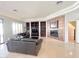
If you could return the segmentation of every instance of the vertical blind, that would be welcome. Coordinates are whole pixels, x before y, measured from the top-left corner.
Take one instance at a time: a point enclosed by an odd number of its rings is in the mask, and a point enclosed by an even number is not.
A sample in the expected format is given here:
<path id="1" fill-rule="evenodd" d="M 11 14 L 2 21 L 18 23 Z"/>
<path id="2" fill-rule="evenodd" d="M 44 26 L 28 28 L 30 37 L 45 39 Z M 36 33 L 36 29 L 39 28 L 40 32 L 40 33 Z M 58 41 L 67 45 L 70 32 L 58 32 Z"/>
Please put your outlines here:
<path id="1" fill-rule="evenodd" d="M 0 20 L 0 43 L 3 43 L 3 23 L 1 19 Z"/>
<path id="2" fill-rule="evenodd" d="M 13 22 L 12 24 L 12 28 L 13 34 L 16 34 L 24 32 L 23 31 L 23 25 L 20 23 Z"/>

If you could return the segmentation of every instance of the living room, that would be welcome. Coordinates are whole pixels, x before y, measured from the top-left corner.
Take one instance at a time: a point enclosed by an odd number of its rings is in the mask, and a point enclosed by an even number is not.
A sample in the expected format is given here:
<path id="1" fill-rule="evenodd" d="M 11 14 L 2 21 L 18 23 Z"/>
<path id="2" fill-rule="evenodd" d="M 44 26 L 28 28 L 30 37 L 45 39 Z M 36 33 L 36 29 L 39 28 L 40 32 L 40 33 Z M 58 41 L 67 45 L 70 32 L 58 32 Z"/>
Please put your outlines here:
<path id="1" fill-rule="evenodd" d="M 77 11 L 79 10 L 78 6 L 79 2 L 77 1 L 0 1 L 0 32 L 0 57 L 7 58 L 23 58 L 28 58 L 35 57 L 33 58 L 39 57 L 37 58 L 44 57 L 42 58 L 50 57 L 48 58 L 53 57 L 51 58 L 55 57 L 79 57 L 78 55 L 79 53 L 78 49 L 77 49 L 79 45 L 77 43 L 79 43 L 78 34 L 79 34 L 78 29 L 79 31 L 78 26 L 79 25 L 78 16 L 79 12 Z M 72 32 L 70 27 L 70 29 L 68 27 L 68 22 L 73 21 L 76 20 L 75 34 L 74 40 L 75 38 L 74 42 L 70 41 L 73 39 L 73 36 L 71 36 Z M 73 44 L 77 44 L 76 47 L 75 47 L 72 46 L 76 46 Z M 76 48 L 76 50 L 75 52 L 75 48 Z M 68 31 L 69 29 L 70 31 Z M 75 55 L 76 52 L 76 56 Z"/>

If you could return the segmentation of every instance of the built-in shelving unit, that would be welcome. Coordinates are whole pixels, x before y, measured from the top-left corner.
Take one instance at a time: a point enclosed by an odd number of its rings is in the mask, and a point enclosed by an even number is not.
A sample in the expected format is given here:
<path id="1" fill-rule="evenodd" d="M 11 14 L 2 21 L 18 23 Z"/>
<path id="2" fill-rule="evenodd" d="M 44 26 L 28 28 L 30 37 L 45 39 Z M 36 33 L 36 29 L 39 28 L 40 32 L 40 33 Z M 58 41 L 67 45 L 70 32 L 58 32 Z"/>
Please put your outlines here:
<path id="1" fill-rule="evenodd" d="M 46 37 L 46 21 L 40 21 L 42 22 L 36 21 L 38 22 L 26 22 L 26 30 L 29 31 L 30 35 L 30 38 L 35 38 Z"/>
<path id="2" fill-rule="evenodd" d="M 37 39 L 39 36 L 39 22 L 31 22 L 31 38 Z"/>
<path id="3" fill-rule="evenodd" d="M 29 22 L 27 22 L 26 25 L 26 30 L 29 30 L 30 29 Z"/>
<path id="4" fill-rule="evenodd" d="M 46 35 L 46 22 L 44 21 L 45 22 L 41 22 L 40 26 L 41 24 L 41 37 L 45 37 Z"/>

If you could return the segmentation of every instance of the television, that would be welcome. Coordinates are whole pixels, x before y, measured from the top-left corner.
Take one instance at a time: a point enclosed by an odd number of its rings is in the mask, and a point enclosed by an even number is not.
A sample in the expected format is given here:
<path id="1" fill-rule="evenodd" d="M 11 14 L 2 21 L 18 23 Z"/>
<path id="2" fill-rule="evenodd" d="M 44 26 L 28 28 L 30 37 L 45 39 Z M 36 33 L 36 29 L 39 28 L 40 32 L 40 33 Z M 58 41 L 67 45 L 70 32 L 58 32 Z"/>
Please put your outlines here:
<path id="1" fill-rule="evenodd" d="M 54 37 L 58 37 L 58 30 L 51 30 L 50 33 L 50 35 Z"/>

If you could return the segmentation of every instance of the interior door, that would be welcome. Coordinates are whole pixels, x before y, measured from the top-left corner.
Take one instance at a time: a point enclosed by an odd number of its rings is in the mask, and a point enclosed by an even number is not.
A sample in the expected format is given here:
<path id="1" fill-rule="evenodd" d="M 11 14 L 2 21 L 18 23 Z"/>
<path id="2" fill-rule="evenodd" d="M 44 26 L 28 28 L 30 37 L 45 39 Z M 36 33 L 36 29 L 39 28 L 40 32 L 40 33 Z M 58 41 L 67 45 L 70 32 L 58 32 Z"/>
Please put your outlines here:
<path id="1" fill-rule="evenodd" d="M 3 24 L 1 19 L 0 22 L 0 43 L 3 43 Z"/>

